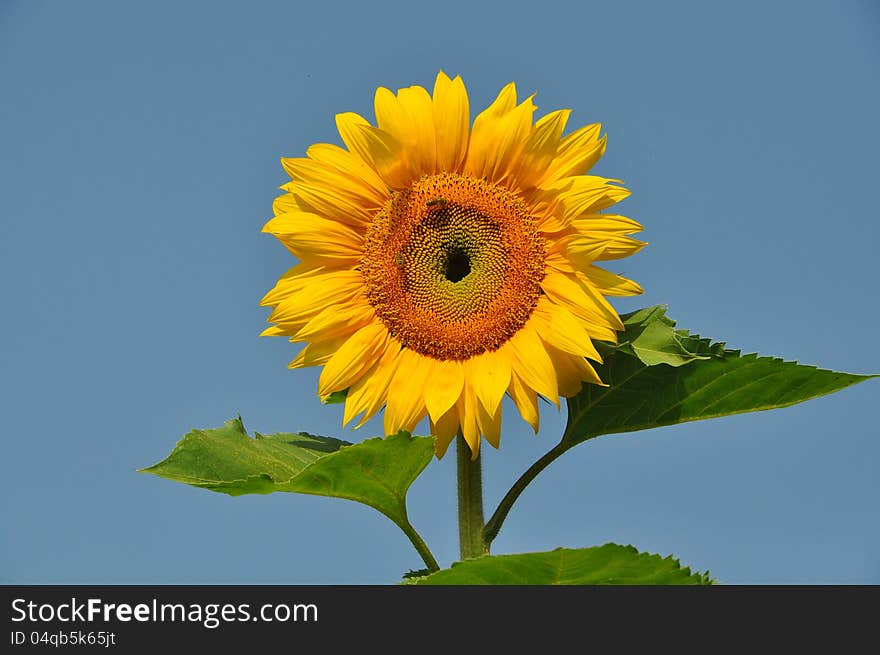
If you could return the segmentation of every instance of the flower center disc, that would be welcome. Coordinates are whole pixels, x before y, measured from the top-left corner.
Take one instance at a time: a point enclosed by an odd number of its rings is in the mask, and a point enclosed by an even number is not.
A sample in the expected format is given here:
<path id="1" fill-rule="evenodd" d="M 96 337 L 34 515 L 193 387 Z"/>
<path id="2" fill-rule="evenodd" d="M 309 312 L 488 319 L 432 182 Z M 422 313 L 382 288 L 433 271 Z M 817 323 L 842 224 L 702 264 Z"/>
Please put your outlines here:
<path id="1" fill-rule="evenodd" d="M 482 180 L 449 173 L 421 177 L 409 188 L 393 195 L 368 228 L 361 268 L 369 301 L 382 321 L 404 346 L 436 359 L 466 359 L 498 348 L 524 325 L 537 304 L 544 272 L 545 245 L 524 202 L 509 190 Z"/>

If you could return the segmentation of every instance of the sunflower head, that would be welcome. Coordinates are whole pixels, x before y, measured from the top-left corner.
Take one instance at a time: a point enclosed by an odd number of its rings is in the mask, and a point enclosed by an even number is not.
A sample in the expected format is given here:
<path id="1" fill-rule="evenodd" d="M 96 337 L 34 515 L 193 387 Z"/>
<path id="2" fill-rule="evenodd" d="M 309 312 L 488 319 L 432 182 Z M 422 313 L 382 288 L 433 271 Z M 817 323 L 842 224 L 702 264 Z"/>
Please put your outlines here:
<path id="1" fill-rule="evenodd" d="M 383 408 L 385 434 L 412 429 L 428 415 L 439 458 L 460 430 L 476 458 L 483 437 L 497 448 L 500 438 L 501 400 L 508 393 L 524 419 L 539 430 L 538 396 L 559 405 L 559 398 L 576 394 L 584 383 L 603 384 L 588 360 L 601 361 L 592 340 L 614 341 L 623 324 L 605 297 L 641 293 L 638 284 L 596 266 L 596 262 L 627 257 L 646 245 L 630 236 L 642 229 L 634 220 L 604 211 L 630 194 L 618 181 L 585 174 L 605 152 L 599 125 L 589 125 L 563 136 L 570 111 L 556 110 L 535 121 L 532 96 L 518 103 L 514 83 L 505 86 L 491 105 L 470 122 L 469 103 L 463 80 L 439 73 L 432 94 L 418 85 L 393 92 L 379 87 L 375 97 L 376 127 L 355 113 L 337 114 L 336 122 L 345 147 L 316 143 L 303 158 L 281 159 L 291 179 L 274 205 L 274 217 L 264 226 L 300 260 L 261 301 L 273 308 L 265 335 L 283 335 L 306 344 L 289 366 L 323 366 L 317 393 L 323 398 L 346 389 L 344 423 L 359 417 L 358 427 Z"/>

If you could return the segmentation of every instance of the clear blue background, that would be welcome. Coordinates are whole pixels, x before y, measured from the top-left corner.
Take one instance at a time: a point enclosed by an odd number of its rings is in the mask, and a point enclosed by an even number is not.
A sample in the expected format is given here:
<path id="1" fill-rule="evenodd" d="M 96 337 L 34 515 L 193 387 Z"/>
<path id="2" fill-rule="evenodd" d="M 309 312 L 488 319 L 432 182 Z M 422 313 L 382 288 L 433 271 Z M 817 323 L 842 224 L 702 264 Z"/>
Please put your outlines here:
<path id="1" fill-rule="evenodd" d="M 0 400 L 2 411 L 0 583 L 391 583 L 421 562 L 391 522 L 366 507 L 334 499 L 289 495 L 231 498 L 133 472 L 162 458 L 190 428 L 216 426 L 240 412 L 251 431 L 307 431 L 359 440 L 377 433 L 376 421 L 357 433 L 340 430 L 341 409 L 321 406 L 315 396 L 317 370 L 288 371 L 296 348 L 282 339 L 259 339 L 267 312 L 257 300 L 294 261 L 278 243 L 260 232 L 284 176 L 279 156 L 300 156 L 312 142 L 335 141 L 333 113 L 352 110 L 371 116 L 375 86 L 431 85 L 438 69 L 463 75 L 477 111 L 510 79 L 544 111 L 570 106 L 573 125 L 603 121 L 610 146 L 596 172 L 625 180 L 635 193 L 621 208 L 646 226 L 647 250 L 615 267 L 645 285 L 645 296 L 616 304 L 621 311 L 664 302 L 681 325 L 741 348 L 847 371 L 880 372 L 877 339 L 880 12 L 873 2 L 542 2 L 526 5 L 477 3 L 107 2 L 0 2 L 0 287 Z M 501 553 L 618 542 L 669 554 L 728 583 L 880 583 L 877 381 L 793 408 L 600 439 L 574 449 L 539 477 L 512 513 L 493 550 Z M 444 566 L 457 558 L 453 457 L 432 463 L 410 492 L 410 514 Z M 539 437 L 508 412 L 501 451 L 485 450 L 487 511 L 525 467 L 554 444 L 565 416 L 546 408 Z"/>

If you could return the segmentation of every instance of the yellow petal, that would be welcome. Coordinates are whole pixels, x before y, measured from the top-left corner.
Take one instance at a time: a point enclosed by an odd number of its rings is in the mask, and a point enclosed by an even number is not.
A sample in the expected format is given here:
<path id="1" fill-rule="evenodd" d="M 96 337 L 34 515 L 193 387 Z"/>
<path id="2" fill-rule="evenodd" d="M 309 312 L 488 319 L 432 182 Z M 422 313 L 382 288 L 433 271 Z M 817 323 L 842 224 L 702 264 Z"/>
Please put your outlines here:
<path id="1" fill-rule="evenodd" d="M 517 95 L 516 90 L 515 83 L 511 82 L 503 87 L 494 101 L 482 112 L 477 116 L 474 122 L 475 129 L 479 125 L 495 121 L 516 106 Z"/>
<path id="2" fill-rule="evenodd" d="M 286 193 L 277 197 L 273 202 L 273 216 L 277 216 L 283 214 L 295 211 L 303 211 L 303 209 L 298 203 L 295 197 L 291 193 Z"/>
<path id="3" fill-rule="evenodd" d="M 471 134 L 468 153 L 465 165 L 465 172 L 481 177 L 486 174 L 487 158 L 495 149 L 494 141 L 498 134 L 498 125 L 502 118 L 516 106 L 516 90 L 515 85 L 512 81 L 501 90 L 495 101 L 475 118 Z M 494 160 L 489 164 L 494 167 Z"/>
<path id="4" fill-rule="evenodd" d="M 408 156 L 413 160 L 417 167 L 417 176 L 423 174 L 433 174 L 436 170 L 437 149 L 434 125 L 433 106 L 432 98 L 422 86 L 411 86 L 398 90 L 398 99 L 407 118 L 408 131 L 406 140 L 399 139 L 408 152 Z"/>
<path id="5" fill-rule="evenodd" d="M 460 172 L 468 150 L 470 123 L 469 102 L 466 89 L 460 76 L 451 81 L 441 70 L 436 79 L 433 94 L 434 109 L 433 113 L 437 148 L 437 167 L 439 171 Z"/>
<path id="6" fill-rule="evenodd" d="M 621 186 L 610 185 L 606 187 L 606 193 L 599 202 L 593 205 L 592 210 L 597 211 L 601 211 L 629 197 L 631 193 L 629 190 Z M 619 181 L 609 180 L 609 182 L 617 182 Z"/>
<path id="7" fill-rule="evenodd" d="M 361 169 L 355 169 L 352 165 L 345 171 L 307 156 L 306 158 L 281 158 L 282 166 L 295 182 L 304 183 L 324 193 L 340 196 L 361 206 L 370 209 L 381 207 L 387 199 L 387 191 L 382 184 L 378 189 L 373 184 L 362 179 L 363 169 L 370 170 L 361 162 Z M 382 181 L 374 174 L 380 185 Z"/>
<path id="8" fill-rule="evenodd" d="M 407 176 L 411 179 L 417 179 L 422 173 L 434 173 L 436 150 L 431 99 L 422 87 L 414 87 L 399 90 L 397 97 L 387 88 L 381 87 L 376 90 L 374 106 L 378 128 L 390 135 L 400 144 Z M 420 93 L 414 89 L 421 89 Z"/>
<path id="9" fill-rule="evenodd" d="M 312 341 L 317 339 L 324 340 L 351 333 L 375 320 L 375 310 L 364 299 L 357 299 L 344 305 L 327 307 L 308 321 L 304 326 L 292 334 L 292 340 L 299 341 Z"/>
<path id="10" fill-rule="evenodd" d="M 536 222 L 542 231 L 549 233 L 568 228 L 568 226 L 561 223 L 561 219 L 557 215 L 561 213 L 559 198 L 561 194 L 569 185 L 562 186 L 552 186 L 546 189 L 532 189 L 524 192 L 523 194 L 528 200 L 531 207 L 531 212 L 534 217 Z M 560 223 L 558 230 L 546 227 L 544 223 L 552 223 L 554 222 Z"/>
<path id="11" fill-rule="evenodd" d="M 477 404 L 479 429 L 484 438 L 496 449 L 500 446 L 501 431 L 502 409 L 500 403 L 493 412 L 487 411 L 481 402 Z"/>
<path id="12" fill-rule="evenodd" d="M 593 176 L 585 175 L 567 179 L 566 188 L 560 195 L 560 204 L 564 218 L 568 226 L 585 215 L 591 215 L 601 211 L 630 196 L 632 192 L 620 185 L 622 181 Z"/>
<path id="13" fill-rule="evenodd" d="M 511 369 L 510 355 L 505 351 L 499 349 L 465 360 L 462 364 L 465 376 L 469 381 L 469 385 L 487 412 L 494 413 L 498 408 L 510 381 Z"/>
<path id="14" fill-rule="evenodd" d="M 341 137 L 348 148 L 370 166 L 389 187 L 396 189 L 402 189 L 412 181 L 402 145 L 388 133 L 373 127 L 358 114 L 349 112 L 336 115 L 336 124 Z"/>
<path id="15" fill-rule="evenodd" d="M 392 339 L 385 356 L 381 361 L 375 373 L 375 379 L 369 380 L 369 389 L 364 391 L 368 398 L 369 402 L 364 411 L 364 415 L 355 428 L 359 428 L 382 408 L 386 402 L 389 385 L 400 361 L 401 344 L 396 339 Z"/>
<path id="16" fill-rule="evenodd" d="M 425 405 L 432 420 L 438 421 L 449 409 L 454 406 L 460 395 L 464 384 L 464 374 L 461 362 L 454 360 L 444 360 L 435 362 L 434 371 L 427 379 L 425 390 Z"/>
<path id="17" fill-rule="evenodd" d="M 545 256 L 545 265 L 550 269 L 557 272 L 562 272 L 571 274 L 575 272 L 575 268 L 569 258 L 558 252 L 548 252 Z"/>
<path id="18" fill-rule="evenodd" d="M 277 216 L 266 223 L 262 231 L 271 234 L 280 240 L 292 252 L 304 262 L 321 263 L 332 266 L 356 265 L 363 253 L 363 236 L 343 224 L 314 214 L 302 212 L 292 212 Z"/>
<path id="19" fill-rule="evenodd" d="M 616 311 L 599 291 L 593 282 L 588 278 L 582 272 L 578 271 L 575 276 L 577 283 L 591 299 L 595 307 L 599 309 L 603 318 L 606 319 L 615 330 L 622 331 L 624 327 Z"/>
<path id="20" fill-rule="evenodd" d="M 374 415 L 386 402 L 388 386 L 396 368 L 398 358 L 401 348 L 400 342 L 396 338 L 391 338 L 375 365 L 361 376 L 361 378 L 350 387 L 346 399 L 343 421 L 343 425 L 348 424 L 354 417 L 363 412 L 363 416 L 355 427 L 359 428 Z"/>
<path id="21" fill-rule="evenodd" d="M 582 323 L 563 307 L 550 301 L 546 296 L 542 296 L 539 300 L 533 314 L 536 320 L 536 328 L 542 340 L 567 353 L 583 357 L 589 357 L 597 361 L 602 361 L 601 357 L 593 344 L 589 334 Z"/>
<path id="22" fill-rule="evenodd" d="M 311 146 L 307 149 L 306 153 L 309 158 L 340 173 L 345 177 L 353 179 L 369 187 L 378 197 L 387 199 L 388 195 L 387 186 L 378 175 L 375 170 L 359 157 L 344 149 L 334 144 L 323 144 L 319 143 Z"/>
<path id="23" fill-rule="evenodd" d="M 297 312 L 295 308 L 273 315 L 272 320 L 293 342 L 302 341 L 321 341 L 344 335 L 349 335 L 374 319 L 375 312 L 362 298 L 356 296 L 348 300 L 322 308 L 318 308 L 309 313 Z"/>
<path id="24" fill-rule="evenodd" d="M 595 259 L 599 261 L 613 260 L 628 257 L 638 252 L 646 246 L 647 242 L 642 241 L 628 237 L 617 237 L 607 242 L 603 250 Z"/>
<path id="25" fill-rule="evenodd" d="M 305 346 L 291 362 L 288 366 L 290 368 L 297 368 L 313 366 L 321 366 L 327 363 L 333 355 L 350 336 L 350 332 L 346 334 L 322 341 L 311 343 Z"/>
<path id="26" fill-rule="evenodd" d="M 317 276 L 326 275 L 328 271 L 322 267 L 310 268 L 302 263 L 299 263 L 284 273 L 272 289 L 264 295 L 260 302 L 260 306 L 272 306 L 285 297 L 301 289 L 309 283 L 313 281 Z"/>
<path id="27" fill-rule="evenodd" d="M 481 440 L 480 433 L 480 426 L 478 420 L 479 402 L 474 392 L 470 387 L 469 380 L 465 377 L 464 389 L 456 405 L 460 420 L 460 427 L 463 438 L 468 445 L 471 451 L 471 459 L 475 461 L 479 454 Z"/>
<path id="28" fill-rule="evenodd" d="M 576 369 L 571 362 L 571 356 L 550 346 L 547 349 L 556 372 L 559 390 L 559 394 L 564 397 L 571 397 L 577 394 L 581 390 L 582 384 Z"/>
<path id="29" fill-rule="evenodd" d="M 309 298 L 308 304 L 299 305 L 294 302 L 288 301 L 279 304 L 267 319 L 271 323 L 276 324 L 291 336 L 297 335 L 306 325 L 331 306 L 335 307 L 338 312 L 342 313 L 348 310 L 358 313 L 363 307 L 356 296 L 357 292 L 352 293 L 340 292 L 336 297 L 324 297 L 319 295 Z M 298 337 L 297 341 L 304 340 Z"/>
<path id="30" fill-rule="evenodd" d="M 372 220 L 379 207 L 371 201 L 369 205 L 362 199 L 353 199 L 344 195 L 333 189 L 298 181 L 286 184 L 282 187 L 294 196 L 301 211 L 312 213 L 352 226 L 359 231 L 363 231 L 368 223 Z M 339 184 L 346 184 L 343 180 Z"/>
<path id="31" fill-rule="evenodd" d="M 609 260 L 622 258 L 634 254 L 645 247 L 646 243 L 628 236 L 641 231 L 643 227 L 637 222 L 624 216 L 607 214 L 587 213 L 570 221 L 570 226 L 578 233 L 572 242 L 575 251 L 585 248 L 588 243 L 591 250 L 589 262 L 574 253 L 579 268 L 584 268 L 593 260 Z"/>
<path id="32" fill-rule="evenodd" d="M 608 231 L 596 231 L 588 233 L 580 231 L 575 234 L 555 239 L 551 247 L 552 251 L 560 251 L 578 269 L 585 269 L 595 261 L 618 259 L 634 254 L 648 244 L 642 241 Z"/>
<path id="33" fill-rule="evenodd" d="M 384 324 L 378 321 L 374 321 L 354 333 L 338 350 L 325 365 L 321 373 L 318 384 L 318 395 L 323 398 L 333 392 L 346 389 L 359 379 L 362 374 L 375 363 L 378 354 L 385 349 L 389 336 L 388 331 Z"/>
<path id="34" fill-rule="evenodd" d="M 401 430 L 412 431 L 426 413 L 424 397 L 424 390 L 427 377 L 434 372 L 434 360 L 423 356 L 406 347 L 400 352 L 398 365 L 389 387 L 384 419 L 385 435 L 394 434 Z"/>
<path id="35" fill-rule="evenodd" d="M 559 252 L 571 265 L 570 270 L 578 270 L 589 266 L 601 256 L 608 244 L 608 240 L 591 238 L 575 235 L 556 238 L 551 247 L 554 252 Z"/>
<path id="36" fill-rule="evenodd" d="M 571 361 L 575 364 L 578 370 L 580 379 L 585 382 L 604 387 L 610 386 L 604 382 L 591 363 L 587 360 L 581 357 L 570 357 Z"/>
<path id="37" fill-rule="evenodd" d="M 532 120 L 535 108 L 531 97 L 493 121 L 479 125 L 475 122 L 470 142 L 465 171 L 476 177 L 484 177 L 494 183 L 515 182 L 515 173 L 520 156 L 524 150 L 533 130 Z"/>
<path id="38" fill-rule="evenodd" d="M 448 410 L 435 422 L 432 420 L 430 426 L 431 434 L 434 438 L 434 446 L 436 458 L 440 459 L 444 456 L 451 442 L 456 438 L 460 423 L 457 407 L 453 406 Z"/>
<path id="39" fill-rule="evenodd" d="M 570 230 L 570 222 L 562 217 L 561 211 L 557 212 L 545 212 L 535 216 L 537 225 L 541 232 L 548 235 Z M 548 239 L 552 243 L 554 239 Z"/>
<path id="40" fill-rule="evenodd" d="M 559 406 L 558 391 L 554 368 L 543 343 L 534 329 L 534 322 L 530 321 L 525 325 L 501 348 L 508 351 L 512 358 L 513 370 L 526 385 L 536 391 L 550 401 Z"/>
<path id="41" fill-rule="evenodd" d="M 515 184 L 519 161 L 534 131 L 533 122 L 533 116 L 536 108 L 532 101 L 532 96 L 509 112 L 499 124 L 500 132 L 493 152 L 487 156 L 486 165 L 495 160 L 488 178 L 497 183 L 511 182 Z"/>
<path id="42" fill-rule="evenodd" d="M 338 305 L 346 303 L 354 298 L 358 294 L 363 294 L 363 279 L 359 271 L 332 271 L 312 278 L 312 283 L 303 286 L 297 290 L 279 299 L 274 310 L 267 320 L 271 322 L 295 322 L 306 317 L 312 317 L 330 305 Z"/>
<path id="43" fill-rule="evenodd" d="M 544 176 L 542 184 L 567 177 L 586 173 L 601 157 L 605 153 L 606 139 L 603 135 L 600 139 L 601 124 L 592 124 L 579 129 L 569 135 L 562 140 L 555 156 Z"/>
<path id="44" fill-rule="evenodd" d="M 589 320 L 584 320 L 585 324 L 588 331 L 593 339 L 610 343 L 615 344 L 618 342 L 618 331 L 608 325 L 597 322 L 593 322 Z"/>
<path id="45" fill-rule="evenodd" d="M 557 376 L 560 396 L 571 397 L 580 392 L 584 380 L 597 384 L 602 384 L 598 375 L 586 359 L 580 356 L 569 354 L 547 344 L 547 351 L 553 363 Z"/>
<path id="46" fill-rule="evenodd" d="M 557 151 L 561 136 L 572 110 L 565 109 L 552 112 L 537 121 L 523 153 L 522 166 L 518 167 L 516 172 L 518 187 L 526 189 L 536 186 L 553 159 Z"/>
<path id="47" fill-rule="evenodd" d="M 582 271 L 582 274 L 591 281 L 597 290 L 604 295 L 609 296 L 627 296 L 638 295 L 644 292 L 642 287 L 633 281 L 595 266 L 591 266 Z"/>
<path id="48" fill-rule="evenodd" d="M 577 317 L 601 325 L 606 325 L 617 330 L 622 330 L 623 326 L 616 312 L 590 283 L 586 283 L 574 276 L 556 272 L 548 272 L 540 284 L 542 288 L 552 301 L 567 308 Z"/>
<path id="49" fill-rule="evenodd" d="M 606 234 L 627 235 L 643 231 L 642 225 L 630 218 L 621 215 L 592 213 L 588 213 L 572 219 L 571 226 L 580 233 L 584 235 Z"/>
<path id="50" fill-rule="evenodd" d="M 623 187 L 615 185 L 616 180 L 595 176 L 584 175 L 574 178 L 569 178 L 559 196 L 563 219 L 568 223 L 586 213 L 599 211 L 629 196 L 630 192 Z"/>
<path id="51" fill-rule="evenodd" d="M 539 421 L 538 398 L 537 394 L 535 390 L 525 385 L 517 373 L 513 370 L 510 384 L 508 391 L 522 417 L 533 429 L 536 435 L 539 429 Z"/>

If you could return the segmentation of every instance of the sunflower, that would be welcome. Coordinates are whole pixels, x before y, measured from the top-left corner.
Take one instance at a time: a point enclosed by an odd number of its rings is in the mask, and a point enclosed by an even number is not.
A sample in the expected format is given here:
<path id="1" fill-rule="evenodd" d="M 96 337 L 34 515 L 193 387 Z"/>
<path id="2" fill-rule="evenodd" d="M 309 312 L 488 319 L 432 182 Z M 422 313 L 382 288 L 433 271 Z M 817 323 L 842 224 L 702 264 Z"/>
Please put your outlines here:
<path id="1" fill-rule="evenodd" d="M 384 407 L 384 433 L 412 430 L 427 414 L 439 458 L 460 430 L 476 459 L 482 436 L 496 448 L 500 443 L 502 397 L 508 393 L 524 420 L 537 432 L 539 425 L 538 396 L 556 404 L 579 391 L 583 383 L 603 384 L 589 360 L 602 362 L 592 340 L 615 342 L 622 321 L 604 296 L 634 295 L 643 291 L 636 283 L 596 266 L 594 262 L 622 258 L 640 250 L 646 244 L 629 236 L 642 228 L 629 217 L 602 212 L 630 194 L 618 181 L 585 174 L 604 153 L 606 142 L 597 123 L 562 136 L 571 110 L 554 111 L 534 122 L 533 95 L 518 103 L 515 85 L 509 83 L 471 125 L 467 92 L 461 78 L 438 73 L 432 95 L 419 85 L 398 90 L 377 89 L 375 101 L 376 127 L 355 112 L 338 114 L 335 121 L 345 148 L 329 144 L 312 144 L 305 158 L 282 158 L 282 165 L 291 178 L 273 205 L 274 216 L 262 230 L 278 238 L 300 261 L 283 276 L 260 304 L 273 307 L 264 335 L 283 335 L 306 344 L 289 367 L 323 366 L 317 389 L 321 399 L 346 389 L 344 425 L 360 415 L 359 427 Z"/>

